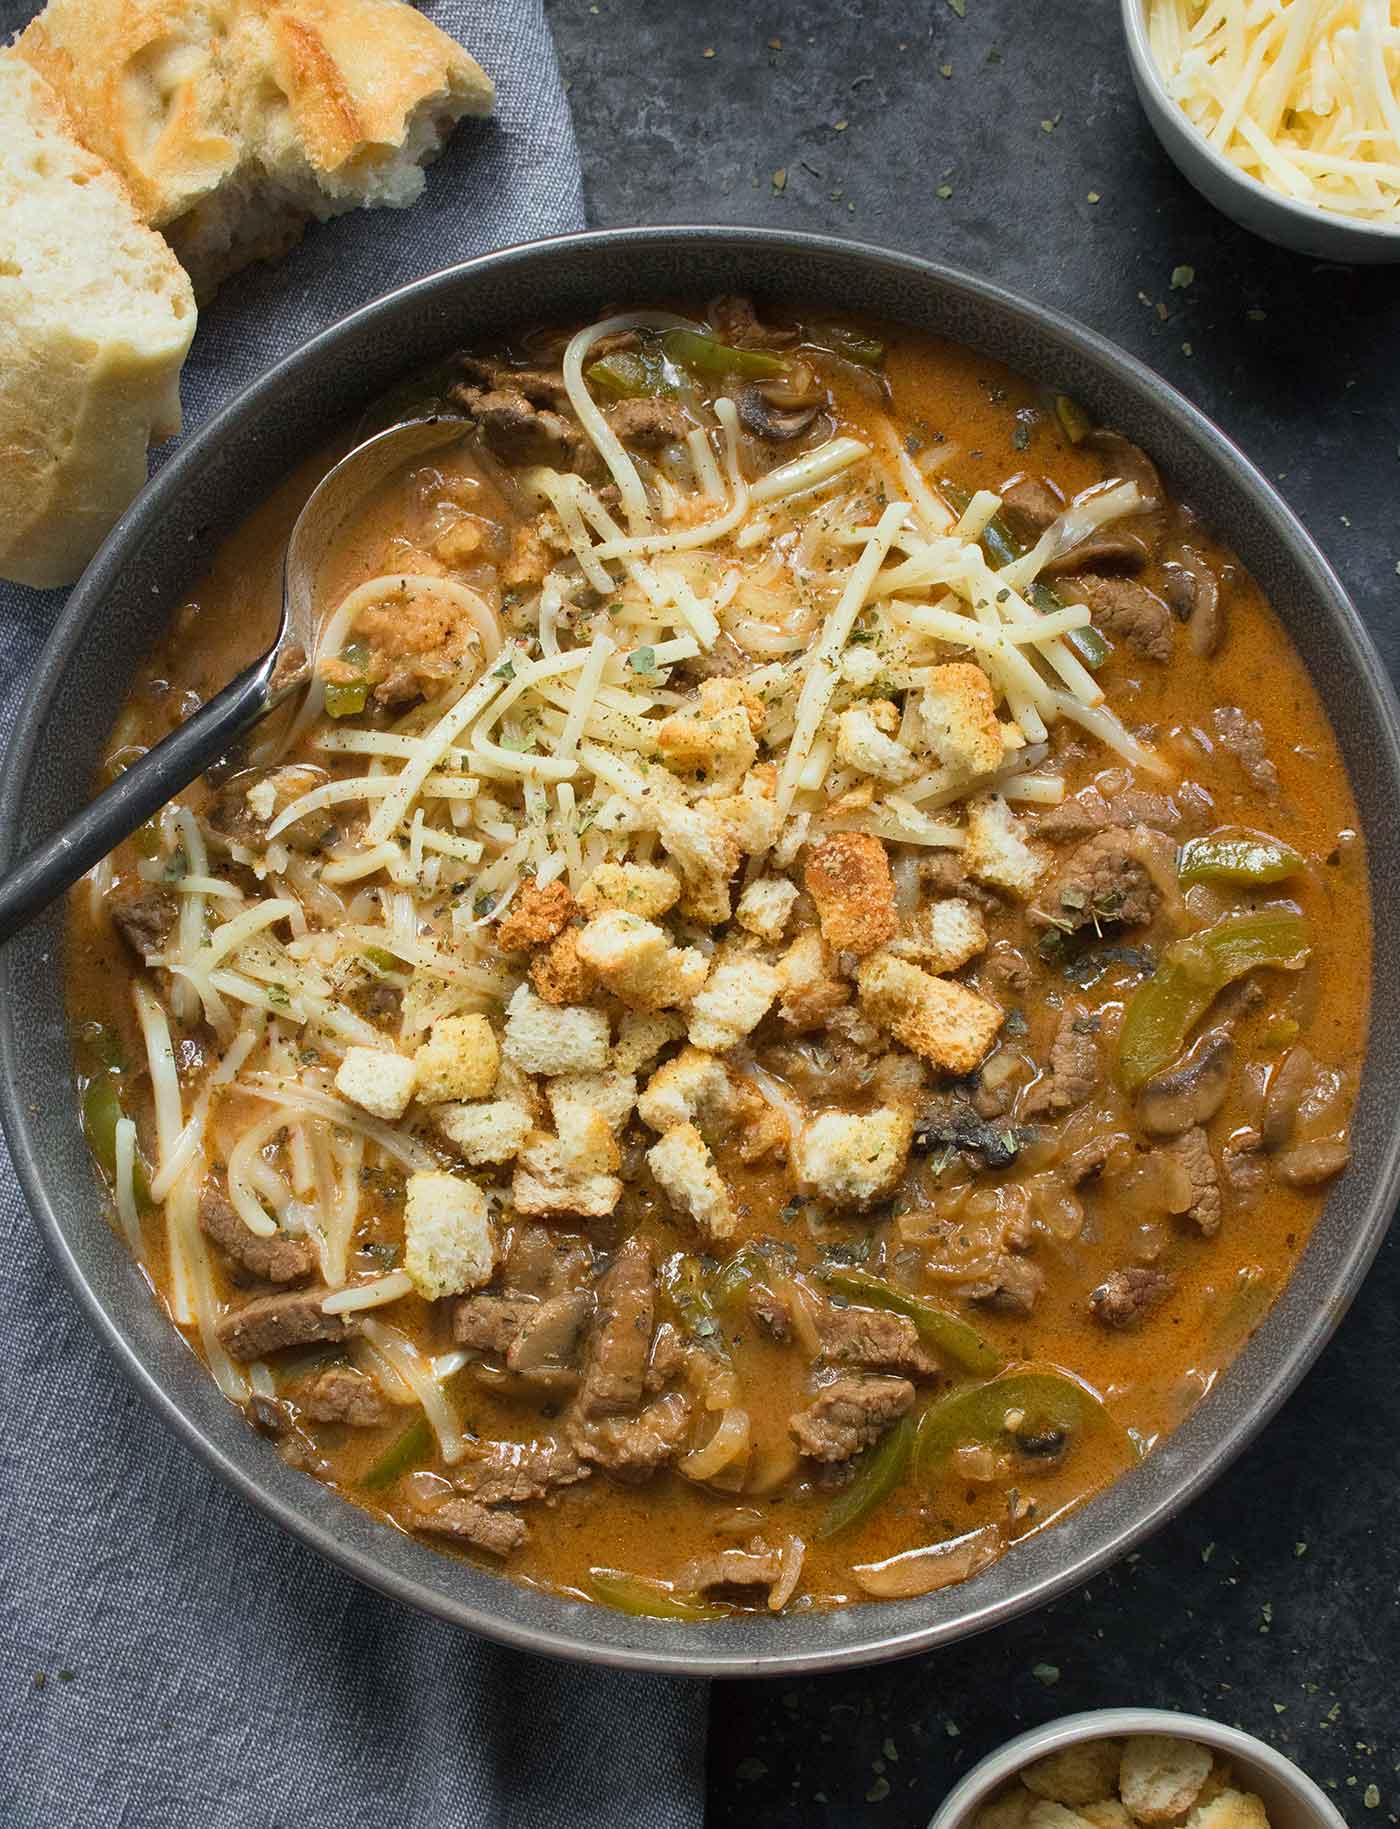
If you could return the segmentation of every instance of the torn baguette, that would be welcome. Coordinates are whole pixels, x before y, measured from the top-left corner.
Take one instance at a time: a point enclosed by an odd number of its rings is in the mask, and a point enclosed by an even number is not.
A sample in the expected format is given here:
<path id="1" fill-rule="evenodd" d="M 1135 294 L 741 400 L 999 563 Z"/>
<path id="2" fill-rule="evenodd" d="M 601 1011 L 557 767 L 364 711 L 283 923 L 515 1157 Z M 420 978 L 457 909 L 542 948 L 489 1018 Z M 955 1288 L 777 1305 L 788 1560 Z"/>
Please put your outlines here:
<path id="1" fill-rule="evenodd" d="M 190 284 L 164 241 L 143 224 L 120 179 L 73 136 L 61 102 L 46 81 L 10 51 L 0 51 L 0 576 L 44 589 L 72 582 L 146 478 L 147 445 L 180 430 L 179 374 L 198 317 Z"/>
<path id="2" fill-rule="evenodd" d="M 489 114 L 495 98 L 492 82 L 465 50 L 403 0 L 53 0 L 19 38 L 19 52 L 61 93 L 83 142 L 122 174 L 148 223 L 163 230 L 203 299 L 249 261 L 281 253 L 297 240 L 305 223 L 363 206 L 408 207 L 424 189 L 423 165 L 437 154 L 462 116 Z"/>

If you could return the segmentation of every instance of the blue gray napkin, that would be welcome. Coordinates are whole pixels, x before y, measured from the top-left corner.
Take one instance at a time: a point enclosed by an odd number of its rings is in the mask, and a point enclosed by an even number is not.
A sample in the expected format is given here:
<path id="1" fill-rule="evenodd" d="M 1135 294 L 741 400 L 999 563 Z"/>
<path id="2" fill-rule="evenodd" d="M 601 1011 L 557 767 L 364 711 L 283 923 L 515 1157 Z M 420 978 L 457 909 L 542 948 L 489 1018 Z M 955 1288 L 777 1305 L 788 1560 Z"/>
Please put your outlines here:
<path id="1" fill-rule="evenodd" d="M 11 1829 L 338 1829 L 350 1822 L 400 1829 L 688 1829 L 702 1822 L 705 1703 L 701 1686 L 536 1661 L 416 1614 L 354 1583 L 228 1490 L 145 1410 L 103 1352 L 40 1245 L 0 1142 L 0 1823 Z M 462 124 L 415 210 L 351 216 L 316 230 L 285 261 L 241 275 L 204 313 L 183 380 L 186 432 L 307 336 L 392 286 L 487 249 L 582 225 L 576 143 L 539 0 L 430 0 L 425 10 L 471 49 L 499 85 L 495 118 Z M 0 584 L 0 739 L 8 737 L 30 668 L 63 598 Z M 11 32 L 38 10 L 26 0 L 0 0 L 0 32 Z"/>

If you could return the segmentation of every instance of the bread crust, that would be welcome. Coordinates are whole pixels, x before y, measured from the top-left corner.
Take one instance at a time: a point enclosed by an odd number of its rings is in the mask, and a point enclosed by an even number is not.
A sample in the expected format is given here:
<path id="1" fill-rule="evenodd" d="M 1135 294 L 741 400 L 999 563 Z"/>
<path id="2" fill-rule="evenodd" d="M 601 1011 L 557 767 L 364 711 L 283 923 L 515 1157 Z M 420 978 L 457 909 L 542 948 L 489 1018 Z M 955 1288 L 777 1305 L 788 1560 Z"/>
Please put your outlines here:
<path id="1" fill-rule="evenodd" d="M 180 429 L 178 375 L 197 322 L 190 282 L 161 238 L 143 225 L 133 201 L 115 174 L 77 142 L 58 97 L 40 75 L 9 51 L 0 51 L 0 576 L 45 589 L 72 582 L 145 480 L 147 445 Z"/>
<path id="2" fill-rule="evenodd" d="M 18 51 L 63 97 L 82 142 L 121 174 L 146 222 L 164 232 L 205 300 L 224 279 L 252 260 L 281 254 L 297 240 L 305 223 L 363 205 L 406 206 L 421 194 L 423 162 L 433 157 L 459 118 L 491 112 L 493 83 L 465 50 L 404 0 L 52 0 L 19 38 Z"/>

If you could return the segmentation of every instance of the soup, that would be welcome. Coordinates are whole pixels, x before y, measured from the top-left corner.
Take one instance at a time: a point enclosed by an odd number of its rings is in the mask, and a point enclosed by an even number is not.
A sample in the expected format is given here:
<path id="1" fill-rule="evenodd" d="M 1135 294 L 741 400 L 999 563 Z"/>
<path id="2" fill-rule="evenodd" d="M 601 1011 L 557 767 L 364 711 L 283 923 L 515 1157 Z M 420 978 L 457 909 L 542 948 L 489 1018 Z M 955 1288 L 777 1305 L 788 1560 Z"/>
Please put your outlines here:
<path id="1" fill-rule="evenodd" d="M 320 584 L 323 632 L 310 699 L 271 753 L 169 806 L 74 894 L 68 971 L 85 1119 L 114 1213 L 154 1292 L 227 1394 L 294 1464 L 401 1529 L 547 1589 L 666 1619 L 917 1595 L 972 1576 L 1146 1456 L 1208 1391 L 1286 1281 L 1339 1171 L 1364 1048 L 1370 933 L 1362 838 L 1332 733 L 1297 658 L 1252 579 L 1131 442 L 979 355 L 905 330 L 719 300 L 702 313 L 637 312 L 464 355 L 399 399 L 463 416 L 461 442 L 388 480 L 343 530 Z M 155 742 L 272 638 L 281 552 L 296 510 L 345 442 L 289 480 L 218 553 L 119 717 L 108 770 Z"/>

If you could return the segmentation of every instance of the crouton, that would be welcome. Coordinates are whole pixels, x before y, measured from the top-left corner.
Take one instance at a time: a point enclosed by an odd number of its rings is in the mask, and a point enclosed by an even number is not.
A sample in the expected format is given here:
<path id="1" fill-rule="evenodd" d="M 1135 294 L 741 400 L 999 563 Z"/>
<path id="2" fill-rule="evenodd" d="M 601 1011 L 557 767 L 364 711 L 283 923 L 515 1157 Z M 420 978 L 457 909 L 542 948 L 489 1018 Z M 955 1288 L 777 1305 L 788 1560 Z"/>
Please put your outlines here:
<path id="1" fill-rule="evenodd" d="M 552 1075 L 571 1072 L 598 1071 L 607 1065 L 610 1041 L 607 1017 L 597 1009 L 574 1007 L 554 1008 L 522 983 L 514 993 L 508 1005 L 503 1050 L 505 1056 L 525 1072 Z"/>
<path id="2" fill-rule="evenodd" d="M 668 715 L 657 727 L 657 742 L 666 766 L 693 777 L 712 792 L 729 792 L 736 788 L 757 758 L 757 736 L 748 706 L 740 699 L 738 682 L 716 679 L 704 683 L 697 706 Z M 760 730 L 762 723 L 762 705 L 758 704 Z"/>
<path id="3" fill-rule="evenodd" d="M 668 912 L 680 899 L 681 885 L 674 872 L 664 867 L 620 862 L 605 862 L 593 871 L 580 890 L 579 904 L 586 914 L 598 914 L 609 908 L 622 910 L 645 919 L 654 920 Z"/>
<path id="4" fill-rule="evenodd" d="M 1025 1829 L 1034 1798 L 1018 1783 L 1014 1783 L 980 1808 L 972 1822 L 972 1829 Z"/>
<path id="5" fill-rule="evenodd" d="M 1269 1829 L 1269 1820 L 1263 1800 L 1256 1795 L 1228 1788 L 1206 1803 L 1191 1810 L 1186 1822 L 1186 1829 Z"/>
<path id="6" fill-rule="evenodd" d="M 414 1094 L 416 1079 L 415 1060 L 390 1051 L 362 1046 L 353 1046 L 347 1049 L 335 1078 L 335 1089 L 345 1098 L 381 1120 L 393 1122 L 402 1116 Z"/>
<path id="7" fill-rule="evenodd" d="M 620 1164 L 620 1150 L 611 1128 L 602 1114 L 568 1101 L 561 1101 L 558 1110 L 558 1133 L 552 1137 L 541 1131 L 533 1132 L 519 1153 L 518 1162 L 521 1168 L 553 1185 L 588 1175 L 609 1175 L 615 1173 Z"/>
<path id="8" fill-rule="evenodd" d="M 741 852 L 738 840 L 711 802 L 689 806 L 678 803 L 659 807 L 657 817 L 657 832 L 662 847 L 682 871 L 684 903 L 692 918 L 712 926 L 730 918 L 729 882 L 737 868 Z"/>
<path id="9" fill-rule="evenodd" d="M 727 1116 L 737 1133 L 737 1153 L 743 1163 L 761 1161 L 765 1156 L 785 1154 L 791 1143 L 791 1130 L 787 1116 L 766 1099 L 753 1082 L 741 1076 L 731 1082 L 731 1095 Z"/>
<path id="10" fill-rule="evenodd" d="M 1211 1769 L 1212 1755 L 1208 1749 L 1185 1738 L 1160 1735 L 1131 1735 L 1123 1745 L 1119 1784 L 1122 1801 L 1134 1818 L 1143 1823 L 1165 1823 L 1185 1814 L 1193 1805 Z M 1213 1829 L 1227 1829 L 1223 1819 Z"/>
<path id="11" fill-rule="evenodd" d="M 857 976 L 862 1007 L 871 1018 L 932 1065 L 958 1075 L 971 1073 L 985 1056 L 1004 1020 L 1001 1009 L 954 980 L 932 976 L 917 966 L 884 951 L 861 963 Z"/>
<path id="12" fill-rule="evenodd" d="M 637 1100 L 637 1083 L 635 1074 L 606 1068 L 603 1072 L 570 1074 L 555 1078 L 546 1083 L 546 1096 L 558 1130 L 560 1107 L 565 1104 L 580 1104 L 598 1112 L 614 1132 L 620 1130 L 635 1108 Z"/>
<path id="13" fill-rule="evenodd" d="M 404 1212 L 404 1268 L 419 1294 L 430 1301 L 482 1287 L 492 1279 L 496 1263 L 496 1239 L 485 1195 L 472 1179 L 432 1170 L 408 1176 Z"/>
<path id="14" fill-rule="evenodd" d="M 596 988 L 595 976 L 580 956 L 578 949 L 579 928 L 570 926 L 560 933 L 531 960 L 529 975 L 532 987 L 540 998 L 556 1007 L 587 1002 Z"/>
<path id="15" fill-rule="evenodd" d="M 672 1205 L 686 1213 L 710 1241 L 720 1241 L 733 1235 L 735 1219 L 727 1190 L 717 1171 L 705 1141 L 693 1124 L 686 1123 L 672 1127 L 648 1150 L 646 1159 L 655 1180 Z"/>
<path id="16" fill-rule="evenodd" d="M 843 1206 L 864 1206 L 892 1189 L 903 1172 L 913 1134 L 912 1113 L 904 1107 L 886 1107 L 863 1113 L 827 1110 L 803 1125 L 792 1145 L 793 1168 L 801 1181 L 819 1198 Z"/>
<path id="17" fill-rule="evenodd" d="M 737 1045 L 757 1026 L 777 998 L 784 982 L 781 972 L 759 958 L 740 955 L 724 960 L 713 968 L 703 988 L 691 1002 L 688 1038 L 694 1046 L 717 1054 Z"/>
<path id="18" fill-rule="evenodd" d="M 986 948 L 988 935 L 982 911 L 968 901 L 954 897 L 929 903 L 906 920 L 887 950 L 895 956 L 914 960 L 933 973 L 949 973 L 957 970 Z"/>
<path id="19" fill-rule="evenodd" d="M 781 938 L 798 894 L 796 886 L 786 878 L 769 876 L 755 879 L 743 890 L 735 910 L 735 918 L 739 926 L 768 942 L 775 943 Z"/>
<path id="20" fill-rule="evenodd" d="M 1085 1819 L 1063 1804 L 1043 1798 L 1034 1798 L 1025 1819 L 1025 1829 L 1085 1829 Z"/>
<path id="21" fill-rule="evenodd" d="M 700 1117 L 727 1110 L 732 1098 L 730 1075 L 724 1064 L 712 1055 L 693 1046 L 688 1046 L 654 1073 L 639 1097 L 637 1108 L 639 1118 L 652 1129 L 663 1132 Z"/>
<path id="22" fill-rule="evenodd" d="M 532 949 L 547 944 L 563 931 L 577 912 L 577 905 L 566 883 L 560 878 L 538 888 L 533 881 L 525 882 L 496 927 L 496 942 L 502 951 L 513 952 Z"/>
<path id="23" fill-rule="evenodd" d="M 1095 1829 L 1134 1829 L 1134 1820 L 1117 1796 L 1099 1800 L 1091 1800 L 1076 1806 L 1079 1816 Z"/>
<path id="24" fill-rule="evenodd" d="M 793 1029 L 803 1031 L 823 1027 L 834 1012 L 848 1001 L 851 993 L 848 985 L 834 975 L 830 966 L 828 949 L 819 931 L 814 928 L 799 934 L 778 962 L 783 981 L 779 1011 Z"/>
<path id="25" fill-rule="evenodd" d="M 616 1167 L 616 1144 L 603 1118 L 572 1107 L 566 1118 L 567 1138 L 534 1131 L 522 1149 L 512 1179 L 511 1202 L 518 1215 L 545 1218 L 568 1215 L 589 1218 L 603 1218 L 613 1211 L 623 1191 L 623 1184 L 611 1171 L 584 1166 L 589 1161 L 610 1159 Z"/>
<path id="26" fill-rule="evenodd" d="M 664 928 L 621 910 L 610 909 L 590 919 L 578 935 L 579 956 L 608 990 L 634 1009 L 655 1010 L 687 1002 L 701 989 L 708 971 L 708 962 L 698 950 L 673 947 Z"/>
<path id="27" fill-rule="evenodd" d="M 641 1013 L 627 1012 L 620 1020 L 617 1037 L 612 1049 L 611 1064 L 616 1071 L 625 1074 L 633 1074 L 649 1064 L 664 1047 L 684 1035 L 686 1026 L 685 1017 L 673 1012 Z"/>
<path id="28" fill-rule="evenodd" d="M 968 662 L 955 662 L 933 668 L 920 701 L 921 718 L 939 762 L 961 779 L 988 773 L 1002 765 L 1004 751 L 994 689 L 982 669 Z"/>
<path id="29" fill-rule="evenodd" d="M 496 1100 L 482 1103 L 445 1104 L 436 1108 L 433 1115 L 440 1131 L 471 1165 L 501 1164 L 514 1159 L 534 1124 L 532 1115 L 524 1106 L 512 1100 Z"/>
<path id="30" fill-rule="evenodd" d="M 755 771 L 746 780 L 740 792 L 719 797 L 707 803 L 719 817 L 722 826 L 743 854 L 752 855 L 767 851 L 776 840 L 779 821 L 776 803 L 771 790 Z"/>
<path id="31" fill-rule="evenodd" d="M 810 849 L 804 871 L 805 885 L 817 908 L 823 938 L 834 948 L 866 955 L 894 936 L 898 926 L 894 884 L 884 844 L 871 834 L 851 832 L 831 835 Z"/>
<path id="32" fill-rule="evenodd" d="M 979 881 L 1029 899 L 1051 861 L 1045 850 L 1026 841 L 1021 825 L 1004 800 L 996 794 L 970 803 L 966 825 L 966 842 L 960 858 L 966 873 Z"/>
<path id="33" fill-rule="evenodd" d="M 1113 1796 L 1117 1790 L 1122 1748 L 1120 1741 L 1096 1740 L 1070 1746 L 1034 1761 L 1020 1772 L 1021 1782 L 1038 1797 L 1074 1807 Z"/>
<path id="34" fill-rule="evenodd" d="M 920 765 L 909 750 L 882 729 L 873 706 L 860 704 L 845 711 L 839 716 L 835 758 L 838 764 L 892 785 L 908 781 L 919 772 Z"/>
<path id="35" fill-rule="evenodd" d="M 487 1018 L 479 1013 L 441 1018 L 432 1024 L 427 1041 L 420 1046 L 414 1058 L 417 1066 L 417 1097 L 426 1104 L 485 1098 L 495 1085 L 499 1066 L 499 1045 Z"/>

